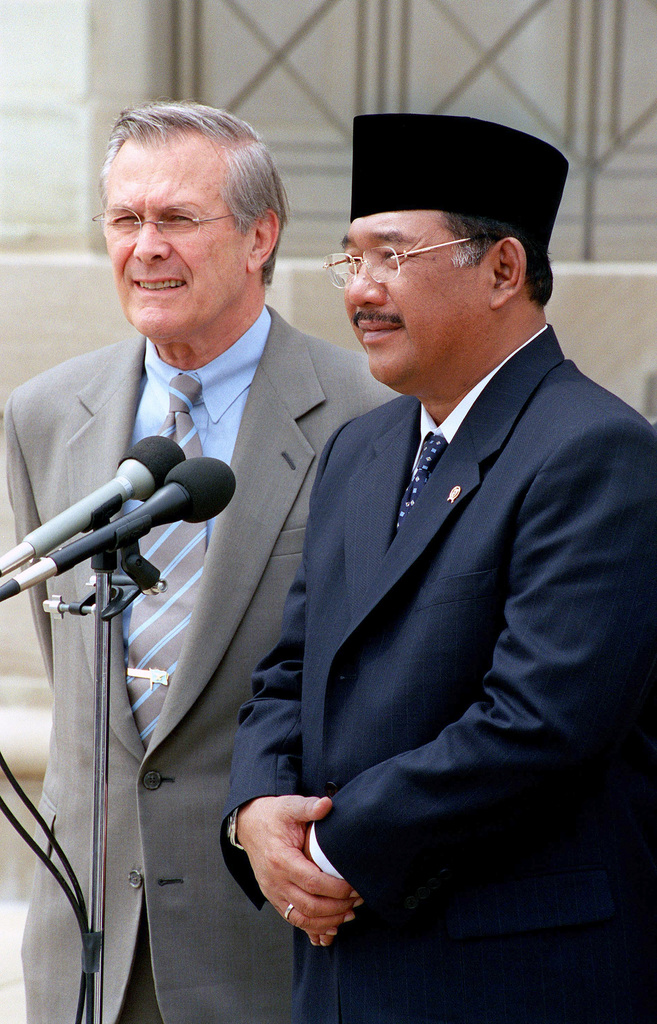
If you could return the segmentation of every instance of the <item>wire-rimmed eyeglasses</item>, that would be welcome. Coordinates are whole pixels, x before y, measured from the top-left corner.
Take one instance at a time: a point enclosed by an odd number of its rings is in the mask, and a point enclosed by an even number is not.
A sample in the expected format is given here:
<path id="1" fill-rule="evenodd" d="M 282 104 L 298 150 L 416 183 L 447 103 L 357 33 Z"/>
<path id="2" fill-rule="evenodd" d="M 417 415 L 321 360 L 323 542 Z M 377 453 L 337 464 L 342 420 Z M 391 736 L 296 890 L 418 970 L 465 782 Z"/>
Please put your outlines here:
<path id="1" fill-rule="evenodd" d="M 139 235 L 142 227 L 146 224 L 153 224 L 161 235 L 166 237 L 170 235 L 193 235 L 198 233 L 201 224 L 223 220 L 234 215 L 230 213 L 216 217 L 198 218 L 188 211 L 175 209 L 165 211 L 158 220 L 149 220 L 142 218 L 135 212 L 127 208 L 109 208 L 103 213 L 92 218 L 93 222 L 99 223 L 108 239 L 115 238 L 125 238 L 130 239 Z"/>
<path id="2" fill-rule="evenodd" d="M 363 251 L 362 256 L 356 256 L 346 253 L 331 253 L 324 259 L 323 268 L 328 270 L 331 281 L 337 288 L 345 288 L 349 283 L 354 281 L 362 265 L 375 283 L 388 284 L 399 276 L 402 261 L 412 256 L 436 250 L 446 246 L 472 241 L 472 238 L 460 238 L 429 246 L 399 253 L 392 246 L 379 246 Z"/>

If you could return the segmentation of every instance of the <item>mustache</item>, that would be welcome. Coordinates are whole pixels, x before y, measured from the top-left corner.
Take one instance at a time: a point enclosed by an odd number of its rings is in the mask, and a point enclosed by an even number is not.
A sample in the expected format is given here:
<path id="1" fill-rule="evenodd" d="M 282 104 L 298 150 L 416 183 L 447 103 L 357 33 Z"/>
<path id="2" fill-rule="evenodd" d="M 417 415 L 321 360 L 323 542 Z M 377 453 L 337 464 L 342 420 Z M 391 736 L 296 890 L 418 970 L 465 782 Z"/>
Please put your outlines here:
<path id="1" fill-rule="evenodd" d="M 384 314 L 373 311 L 357 310 L 352 317 L 352 322 L 357 329 L 361 320 L 365 320 L 369 323 L 383 323 L 389 325 L 404 326 L 403 319 L 397 314 Z"/>

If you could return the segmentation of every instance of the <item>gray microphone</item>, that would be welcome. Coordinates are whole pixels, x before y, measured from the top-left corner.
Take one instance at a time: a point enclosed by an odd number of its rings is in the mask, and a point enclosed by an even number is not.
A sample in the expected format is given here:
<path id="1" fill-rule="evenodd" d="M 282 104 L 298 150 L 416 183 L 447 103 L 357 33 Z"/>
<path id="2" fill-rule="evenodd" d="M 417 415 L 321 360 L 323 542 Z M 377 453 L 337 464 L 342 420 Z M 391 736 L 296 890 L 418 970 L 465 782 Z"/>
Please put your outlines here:
<path id="1" fill-rule="evenodd" d="M 30 533 L 15 547 L 0 558 L 0 576 L 7 574 L 33 558 L 45 555 L 79 533 L 89 529 L 94 513 L 107 502 L 116 501 L 118 510 L 124 502 L 132 498 L 144 501 L 161 487 L 169 472 L 186 458 L 179 445 L 169 438 L 157 435 L 145 438 L 132 447 L 120 463 L 117 476 Z"/>
<path id="2" fill-rule="evenodd" d="M 65 571 L 102 551 L 114 551 L 134 543 L 150 531 L 153 526 L 176 522 L 182 519 L 188 522 L 200 523 L 216 516 L 229 504 L 235 489 L 235 477 L 230 467 L 219 459 L 201 456 L 189 460 L 173 468 L 167 475 L 164 485 L 142 504 L 124 516 L 83 536 L 33 563 L 15 577 L 0 586 L 0 602 Z"/>

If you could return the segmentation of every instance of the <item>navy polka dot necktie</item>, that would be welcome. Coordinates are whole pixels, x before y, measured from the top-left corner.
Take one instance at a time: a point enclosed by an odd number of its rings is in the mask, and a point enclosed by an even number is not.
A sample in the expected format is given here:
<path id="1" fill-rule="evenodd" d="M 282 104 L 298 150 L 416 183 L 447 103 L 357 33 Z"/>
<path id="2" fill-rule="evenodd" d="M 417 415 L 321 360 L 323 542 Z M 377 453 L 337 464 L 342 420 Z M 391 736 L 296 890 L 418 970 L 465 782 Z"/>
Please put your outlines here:
<path id="1" fill-rule="evenodd" d="M 423 444 L 417 466 L 410 483 L 402 499 L 397 522 L 397 529 L 405 521 L 416 502 L 432 471 L 446 448 L 448 443 L 442 434 L 429 433 Z"/>

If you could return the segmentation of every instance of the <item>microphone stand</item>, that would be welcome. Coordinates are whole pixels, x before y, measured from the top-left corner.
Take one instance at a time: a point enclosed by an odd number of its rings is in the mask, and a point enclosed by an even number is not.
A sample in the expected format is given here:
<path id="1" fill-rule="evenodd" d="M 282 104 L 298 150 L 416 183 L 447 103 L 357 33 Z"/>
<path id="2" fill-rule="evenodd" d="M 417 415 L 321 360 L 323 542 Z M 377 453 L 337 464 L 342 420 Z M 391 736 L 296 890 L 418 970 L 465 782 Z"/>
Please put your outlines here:
<path id="1" fill-rule="evenodd" d="M 83 961 L 87 956 L 91 962 L 85 964 L 85 973 L 93 975 L 93 987 L 87 982 L 87 1020 L 93 1020 L 94 1024 L 101 1024 L 104 974 L 104 949 L 108 786 L 109 770 L 109 700 L 111 619 L 102 615 L 110 602 L 112 573 L 117 567 L 116 552 L 95 554 L 90 565 L 95 575 L 96 604 L 95 627 L 93 777 L 93 808 L 90 877 L 90 948 L 83 951 Z"/>
<path id="2" fill-rule="evenodd" d="M 111 654 L 111 622 L 144 590 L 165 590 L 166 586 L 157 569 L 139 554 L 138 544 L 134 543 L 122 550 L 122 564 L 129 577 L 120 577 L 120 585 L 112 587 L 112 575 L 117 568 L 117 551 L 102 552 L 92 556 L 91 565 L 95 578 L 94 692 L 93 772 L 92 834 L 91 841 L 89 931 L 83 936 L 82 967 L 86 979 L 86 1024 L 102 1024 L 107 840 L 107 823 L 109 768 L 109 697 Z M 44 602 L 45 610 L 53 614 L 59 613 L 88 614 L 94 607 L 88 599 L 74 605 L 65 605 L 57 598 Z"/>

